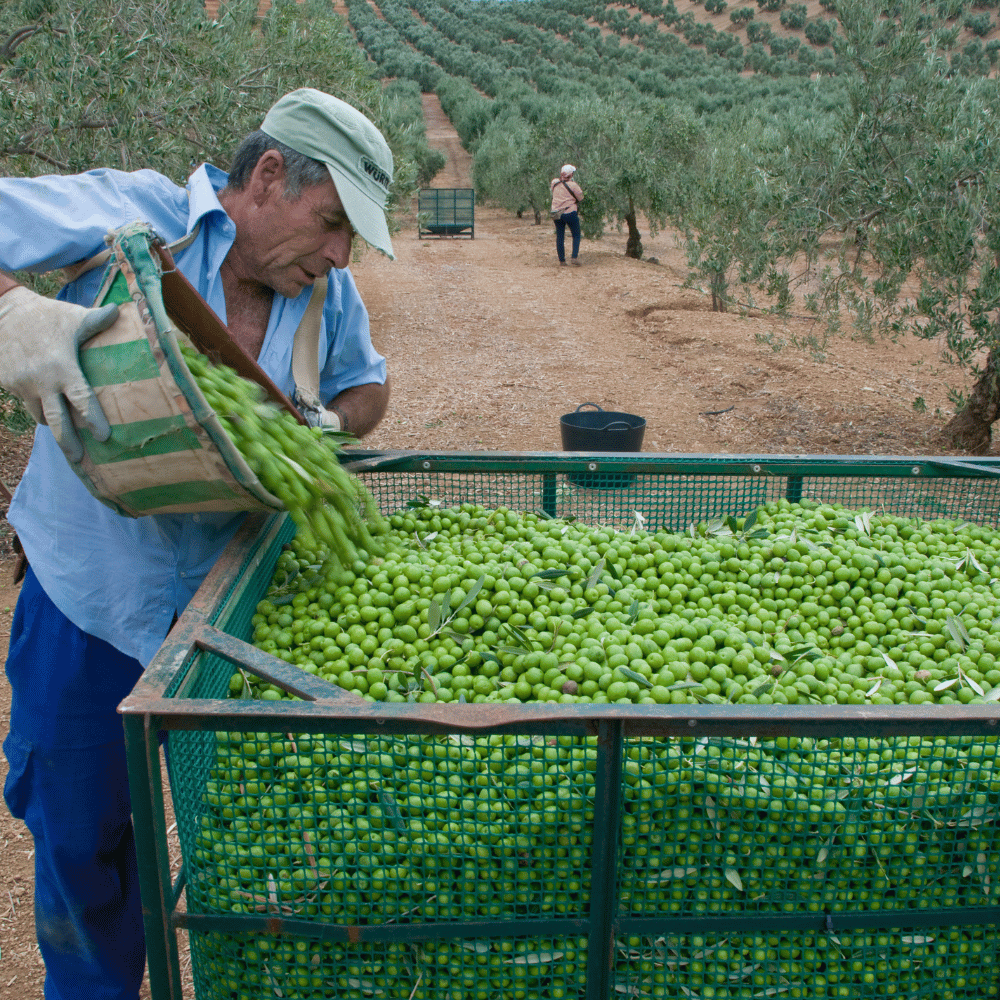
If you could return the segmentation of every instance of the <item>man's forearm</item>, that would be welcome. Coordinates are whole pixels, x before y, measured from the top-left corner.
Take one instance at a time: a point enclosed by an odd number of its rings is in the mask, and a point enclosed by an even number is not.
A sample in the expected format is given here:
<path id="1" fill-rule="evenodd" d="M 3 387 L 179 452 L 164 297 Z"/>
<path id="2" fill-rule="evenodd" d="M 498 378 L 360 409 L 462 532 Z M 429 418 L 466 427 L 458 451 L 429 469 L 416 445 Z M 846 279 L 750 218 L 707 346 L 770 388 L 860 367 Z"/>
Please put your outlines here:
<path id="1" fill-rule="evenodd" d="M 342 428 L 359 439 L 371 432 L 378 424 L 385 414 L 390 393 L 390 384 L 387 376 L 385 384 L 371 383 L 352 387 L 344 391 L 332 400 L 328 407 L 340 415 Z"/>
<path id="2" fill-rule="evenodd" d="M 15 287 L 19 287 L 19 283 L 11 276 L 5 272 L 0 271 L 0 296 L 1 296 Z"/>

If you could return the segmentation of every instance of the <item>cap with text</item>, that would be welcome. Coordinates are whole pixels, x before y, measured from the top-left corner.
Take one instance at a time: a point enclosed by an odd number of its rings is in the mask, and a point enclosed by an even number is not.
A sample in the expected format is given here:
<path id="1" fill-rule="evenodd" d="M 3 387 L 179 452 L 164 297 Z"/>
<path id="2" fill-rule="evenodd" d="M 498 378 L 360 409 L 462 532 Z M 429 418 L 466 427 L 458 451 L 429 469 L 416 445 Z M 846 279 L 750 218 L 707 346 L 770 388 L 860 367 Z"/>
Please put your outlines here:
<path id="1" fill-rule="evenodd" d="M 302 88 L 283 96 L 269 110 L 261 126 L 263 132 L 300 153 L 325 164 L 353 228 L 367 243 L 394 258 L 385 212 L 385 208 L 393 175 L 393 157 L 385 138 L 371 121 L 351 105 L 333 96 L 312 88 Z"/>

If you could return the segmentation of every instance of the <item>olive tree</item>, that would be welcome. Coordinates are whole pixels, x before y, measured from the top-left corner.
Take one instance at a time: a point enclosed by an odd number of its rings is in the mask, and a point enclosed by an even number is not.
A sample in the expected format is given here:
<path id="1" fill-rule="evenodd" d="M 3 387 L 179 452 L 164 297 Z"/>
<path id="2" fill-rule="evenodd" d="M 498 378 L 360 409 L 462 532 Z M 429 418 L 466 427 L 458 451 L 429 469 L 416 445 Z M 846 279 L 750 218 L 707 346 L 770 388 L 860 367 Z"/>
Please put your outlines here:
<path id="1" fill-rule="evenodd" d="M 730 285 L 736 280 L 751 296 L 753 287 L 769 282 L 782 248 L 774 245 L 774 227 L 785 209 L 784 133 L 752 116 L 742 121 L 733 118 L 724 131 L 714 132 L 698 151 L 682 178 L 683 196 L 679 202 L 683 209 L 676 217 L 676 224 L 685 234 L 690 283 L 704 282 L 711 296 L 713 311 L 728 311 L 732 300 Z"/>
<path id="2" fill-rule="evenodd" d="M 679 171 L 691 159 L 701 133 L 691 113 L 662 101 L 629 103 L 621 107 L 597 98 L 555 101 L 535 108 L 536 119 L 532 122 L 509 107 L 507 113 L 497 115 L 474 147 L 474 178 L 481 195 L 515 212 L 530 206 L 538 222 L 550 200 L 549 183 L 566 161 L 578 167 L 585 197 L 580 209 L 582 233 L 588 238 L 599 239 L 607 225 L 628 228 L 627 255 L 639 259 L 643 254 L 639 221 L 643 216 L 654 234 L 671 217 L 675 208 Z"/>
<path id="3" fill-rule="evenodd" d="M 653 235 L 668 222 L 677 209 L 678 177 L 691 160 L 701 139 L 701 129 L 688 109 L 662 101 L 633 103 L 620 108 L 607 101 L 586 101 L 558 110 L 539 126 L 538 144 L 550 163 L 553 177 L 562 162 L 573 162 L 580 170 L 586 199 L 581 207 L 582 230 L 590 239 L 599 237 L 607 225 L 627 228 L 626 255 L 638 259 L 643 253 L 639 223 L 643 216 Z"/>
<path id="4" fill-rule="evenodd" d="M 848 303 L 857 321 L 896 335 L 910 334 L 939 341 L 945 357 L 969 372 L 973 388 L 967 396 L 952 392 L 957 412 L 945 428 L 946 441 L 978 454 L 989 450 L 992 424 L 1000 417 L 1000 123 L 997 80 L 953 76 L 925 6 L 917 0 L 899 0 L 890 19 L 879 15 L 867 0 L 838 0 L 839 55 L 853 67 L 848 79 L 848 98 L 825 150 L 802 150 L 804 183 L 797 198 L 790 198 L 785 233 L 823 232 L 840 240 L 839 263 L 829 271 L 825 300 L 832 312 Z M 816 260 L 818 239 L 804 248 Z"/>
<path id="5" fill-rule="evenodd" d="M 395 189 L 398 201 L 408 201 L 414 182 L 411 129 L 388 104 L 366 58 L 330 5 L 322 0 L 276 0 L 262 21 L 257 14 L 257 0 L 228 0 L 219 7 L 218 19 L 210 20 L 199 0 L 27 0 L 0 5 L 0 169 L 9 175 L 80 171 L 103 165 L 128 170 L 149 166 L 181 182 L 196 164 L 209 159 L 224 166 L 241 137 L 258 127 L 268 107 L 283 93 L 304 85 L 323 89 L 356 105 L 383 127 L 399 163 Z"/>
<path id="6" fill-rule="evenodd" d="M 473 181 L 479 197 L 494 202 L 507 210 L 519 213 L 530 210 L 536 224 L 540 224 L 543 213 L 547 212 L 550 198 L 547 169 L 537 145 L 535 128 L 516 111 L 511 110 L 492 121 L 477 144 L 473 161 Z"/>

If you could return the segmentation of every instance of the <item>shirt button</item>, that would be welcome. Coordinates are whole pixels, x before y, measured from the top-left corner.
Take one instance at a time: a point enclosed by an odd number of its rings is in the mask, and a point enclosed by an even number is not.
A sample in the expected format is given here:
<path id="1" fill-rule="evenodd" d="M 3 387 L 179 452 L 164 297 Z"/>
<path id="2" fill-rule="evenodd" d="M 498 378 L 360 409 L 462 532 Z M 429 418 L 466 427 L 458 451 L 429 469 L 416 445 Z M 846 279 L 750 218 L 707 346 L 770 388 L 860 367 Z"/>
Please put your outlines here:
<path id="1" fill-rule="evenodd" d="M 179 575 L 182 579 L 187 577 L 187 573 L 185 571 L 181 571 L 180 570 Z"/>
<path id="2" fill-rule="evenodd" d="M 199 514 L 194 514 L 193 517 L 193 521 L 196 523 L 200 523 L 201 519 L 201 515 Z"/>

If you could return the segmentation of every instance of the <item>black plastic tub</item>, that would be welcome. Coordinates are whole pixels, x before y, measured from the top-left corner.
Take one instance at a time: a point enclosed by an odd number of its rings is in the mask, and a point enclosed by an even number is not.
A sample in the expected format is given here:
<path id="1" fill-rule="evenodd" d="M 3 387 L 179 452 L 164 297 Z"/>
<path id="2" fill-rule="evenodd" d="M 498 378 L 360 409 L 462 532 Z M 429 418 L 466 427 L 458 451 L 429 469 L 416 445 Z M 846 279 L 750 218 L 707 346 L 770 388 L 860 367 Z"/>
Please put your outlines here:
<path id="1" fill-rule="evenodd" d="M 624 412 L 604 411 L 597 403 L 581 403 L 574 412 L 561 417 L 560 426 L 563 451 L 638 452 L 641 450 L 646 423 L 645 418 Z M 636 479 L 634 474 L 571 473 L 566 476 L 573 484 L 593 489 L 618 489 L 629 485 Z M 594 407 L 588 410 L 583 407 Z"/>

